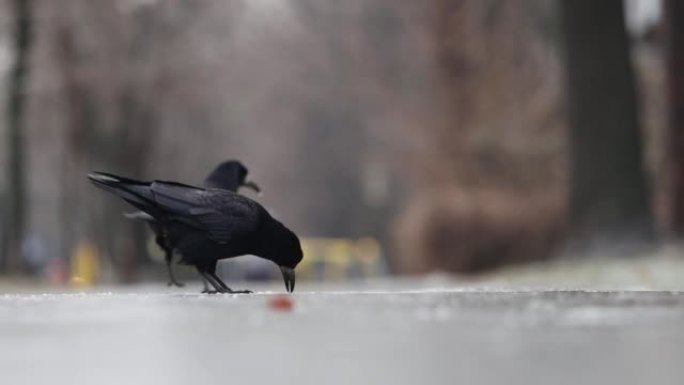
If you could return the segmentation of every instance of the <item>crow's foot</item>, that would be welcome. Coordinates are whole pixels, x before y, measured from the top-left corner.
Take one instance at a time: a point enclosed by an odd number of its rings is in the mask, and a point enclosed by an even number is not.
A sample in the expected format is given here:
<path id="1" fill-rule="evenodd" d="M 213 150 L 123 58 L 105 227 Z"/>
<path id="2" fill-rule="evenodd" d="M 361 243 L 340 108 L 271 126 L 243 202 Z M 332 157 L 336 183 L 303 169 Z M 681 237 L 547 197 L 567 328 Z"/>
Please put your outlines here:
<path id="1" fill-rule="evenodd" d="M 226 289 L 222 289 L 220 290 L 202 290 L 202 292 L 200 293 L 207 294 L 219 294 L 217 293 L 226 294 L 250 294 L 254 293 L 250 290 L 238 290 Z"/>
<path id="2" fill-rule="evenodd" d="M 232 294 L 251 294 L 254 292 L 250 290 L 230 290 L 225 292 L 225 293 Z"/>

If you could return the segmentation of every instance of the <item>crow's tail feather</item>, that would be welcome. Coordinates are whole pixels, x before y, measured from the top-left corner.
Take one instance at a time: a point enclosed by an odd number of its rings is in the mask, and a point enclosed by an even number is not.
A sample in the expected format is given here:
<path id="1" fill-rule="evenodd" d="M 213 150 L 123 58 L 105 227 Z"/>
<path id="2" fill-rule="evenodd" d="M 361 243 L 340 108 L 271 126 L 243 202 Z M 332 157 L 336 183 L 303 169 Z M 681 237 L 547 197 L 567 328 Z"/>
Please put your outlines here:
<path id="1" fill-rule="evenodd" d="M 106 173 L 100 172 L 92 172 L 87 175 L 88 179 L 96 186 L 112 193 L 118 196 L 145 212 L 153 216 L 155 215 L 154 208 L 155 207 L 153 194 L 150 188 L 150 182 L 143 182 Z"/>

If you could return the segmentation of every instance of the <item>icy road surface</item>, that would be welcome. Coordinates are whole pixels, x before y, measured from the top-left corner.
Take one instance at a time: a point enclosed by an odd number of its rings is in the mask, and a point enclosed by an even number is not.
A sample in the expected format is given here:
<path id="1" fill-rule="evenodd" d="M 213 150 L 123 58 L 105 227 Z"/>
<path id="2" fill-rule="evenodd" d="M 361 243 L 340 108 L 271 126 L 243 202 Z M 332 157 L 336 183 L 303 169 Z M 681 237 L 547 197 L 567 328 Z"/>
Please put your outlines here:
<path id="1" fill-rule="evenodd" d="M 277 312 L 266 305 L 275 294 L 264 293 L 244 296 L 162 293 L 16 294 L 0 295 L 0 384 L 117 384 L 214 384 L 317 384 L 466 384 L 684 384 L 684 294 L 677 292 L 539 291 L 424 290 L 420 291 L 360 292 L 300 292 L 292 297 L 296 305 L 292 312 Z"/>

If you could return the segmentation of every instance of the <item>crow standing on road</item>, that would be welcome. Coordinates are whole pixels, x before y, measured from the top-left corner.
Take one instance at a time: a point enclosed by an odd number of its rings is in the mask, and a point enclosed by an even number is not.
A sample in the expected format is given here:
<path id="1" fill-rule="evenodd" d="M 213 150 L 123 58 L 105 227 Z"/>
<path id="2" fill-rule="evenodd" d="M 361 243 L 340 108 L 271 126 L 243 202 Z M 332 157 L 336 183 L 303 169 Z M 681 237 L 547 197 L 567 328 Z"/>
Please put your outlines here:
<path id="1" fill-rule="evenodd" d="M 207 177 L 204 182 L 204 186 L 210 188 L 216 188 L 225 189 L 236 193 L 240 186 L 249 187 L 259 194 L 261 190 L 258 185 L 251 181 L 247 180 L 248 169 L 240 162 L 236 160 L 229 160 L 218 165 Z M 168 285 L 182 287 L 185 285 L 178 281 L 175 277 L 172 265 L 173 253 L 173 248 L 167 242 L 165 235 L 166 232 L 161 223 L 157 221 L 151 216 L 143 212 L 135 212 L 124 215 L 129 218 L 145 220 L 155 235 L 155 241 L 165 254 L 165 260 L 169 277 Z M 204 280 L 204 292 L 208 292 L 207 284 Z"/>
<path id="2" fill-rule="evenodd" d="M 174 182 L 155 181 L 151 182 L 142 182 L 105 173 L 88 173 L 88 178 L 98 187 L 113 193 L 152 217 L 163 226 L 167 245 L 180 252 L 182 263 L 194 266 L 198 271 L 219 293 L 246 293 L 250 291 L 233 291 L 215 273 L 218 260 L 248 254 L 255 255 L 272 261 L 279 266 L 288 292 L 293 292 L 295 284 L 295 268 L 303 257 L 299 239 L 293 232 L 271 216 L 260 204 L 248 198 L 223 189 L 195 187 Z"/>

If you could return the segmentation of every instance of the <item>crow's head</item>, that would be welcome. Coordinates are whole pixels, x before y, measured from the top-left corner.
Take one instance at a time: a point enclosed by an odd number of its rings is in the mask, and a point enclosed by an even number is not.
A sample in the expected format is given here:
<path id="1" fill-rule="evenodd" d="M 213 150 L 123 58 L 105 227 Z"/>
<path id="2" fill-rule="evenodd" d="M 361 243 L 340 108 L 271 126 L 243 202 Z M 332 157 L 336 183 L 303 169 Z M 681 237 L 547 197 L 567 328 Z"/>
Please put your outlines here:
<path id="1" fill-rule="evenodd" d="M 278 258 L 274 261 L 279 265 L 284 281 L 287 292 L 293 292 L 295 285 L 295 268 L 302 259 L 303 255 L 299 239 L 293 232 L 286 228 L 283 236 L 282 243 L 278 252 Z"/>
<path id="2" fill-rule="evenodd" d="M 229 160 L 218 165 L 209 175 L 205 180 L 204 185 L 210 188 L 219 188 L 237 192 L 239 187 L 249 187 L 258 193 L 261 191 L 258 185 L 251 181 L 247 180 L 248 169 L 240 162 L 236 160 Z"/>

